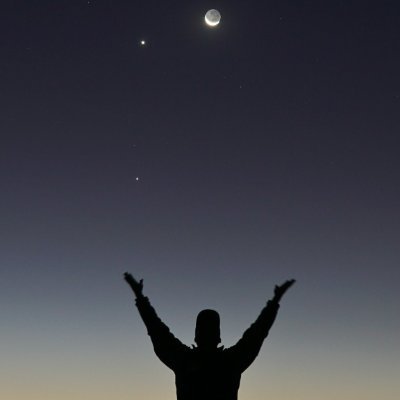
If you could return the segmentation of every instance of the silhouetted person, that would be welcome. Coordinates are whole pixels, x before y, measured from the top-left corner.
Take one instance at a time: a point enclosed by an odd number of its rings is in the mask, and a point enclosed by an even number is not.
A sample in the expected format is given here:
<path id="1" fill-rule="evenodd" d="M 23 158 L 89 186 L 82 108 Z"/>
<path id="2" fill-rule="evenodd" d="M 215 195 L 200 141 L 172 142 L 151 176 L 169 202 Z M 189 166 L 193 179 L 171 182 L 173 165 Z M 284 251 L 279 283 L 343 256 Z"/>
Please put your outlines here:
<path id="1" fill-rule="evenodd" d="M 220 341 L 220 323 L 219 314 L 213 310 L 202 310 L 197 317 L 195 335 L 196 346 L 189 347 L 180 342 L 160 319 L 151 305 L 148 298 L 143 296 L 143 280 L 136 281 L 131 274 L 125 272 L 125 279 L 132 289 L 136 296 L 136 304 L 153 344 L 155 353 L 164 364 L 174 371 L 177 396 L 177 400 L 237 400 L 237 396 L 242 372 L 246 370 L 255 359 L 275 319 L 279 306 L 279 302 L 284 294 L 295 281 L 290 279 L 280 286 L 275 286 L 274 296 L 266 305 L 257 319 L 244 333 L 241 339 L 233 346 L 226 349 L 222 346 L 218 347 Z"/>

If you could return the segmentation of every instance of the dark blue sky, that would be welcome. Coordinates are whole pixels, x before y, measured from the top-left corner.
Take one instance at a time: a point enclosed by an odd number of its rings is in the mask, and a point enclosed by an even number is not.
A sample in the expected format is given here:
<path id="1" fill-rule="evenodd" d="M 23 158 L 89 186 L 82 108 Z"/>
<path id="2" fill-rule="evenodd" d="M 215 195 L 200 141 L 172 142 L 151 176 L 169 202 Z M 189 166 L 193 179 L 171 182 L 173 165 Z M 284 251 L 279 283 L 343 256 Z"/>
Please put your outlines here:
<path id="1" fill-rule="evenodd" d="M 2 340 L 1 395 L 8 399 L 124 399 L 140 396 L 151 399 L 173 397 L 173 380 L 156 361 L 121 274 L 126 270 L 145 280 L 145 290 L 171 329 L 189 345 L 193 340 L 195 314 L 203 307 L 214 307 L 221 312 L 226 345 L 233 343 L 256 316 L 273 291 L 273 285 L 291 277 L 299 279 L 285 300 L 266 349 L 243 381 L 242 400 L 273 396 L 280 399 L 397 399 L 399 309 L 400 169 L 400 7 L 397 1 L 147 1 L 16 1 L 6 0 L 0 14 L 0 245 Z M 207 28 L 202 19 L 208 8 L 219 8 L 223 19 L 216 29 Z M 155 370 L 160 378 L 156 388 L 147 376 Z"/>

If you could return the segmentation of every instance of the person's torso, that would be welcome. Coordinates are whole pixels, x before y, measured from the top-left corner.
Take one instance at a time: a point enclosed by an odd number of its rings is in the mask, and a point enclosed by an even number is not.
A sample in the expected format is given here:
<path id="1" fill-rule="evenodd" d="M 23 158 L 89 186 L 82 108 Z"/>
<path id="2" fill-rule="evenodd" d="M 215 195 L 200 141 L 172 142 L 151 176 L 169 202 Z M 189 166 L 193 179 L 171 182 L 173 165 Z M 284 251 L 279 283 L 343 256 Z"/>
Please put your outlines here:
<path id="1" fill-rule="evenodd" d="M 241 373 L 237 367 L 230 353 L 230 352 L 220 349 L 210 352 L 205 353 L 197 349 L 190 349 L 184 356 L 175 370 L 177 396 L 178 400 L 236 400 L 240 381 Z"/>

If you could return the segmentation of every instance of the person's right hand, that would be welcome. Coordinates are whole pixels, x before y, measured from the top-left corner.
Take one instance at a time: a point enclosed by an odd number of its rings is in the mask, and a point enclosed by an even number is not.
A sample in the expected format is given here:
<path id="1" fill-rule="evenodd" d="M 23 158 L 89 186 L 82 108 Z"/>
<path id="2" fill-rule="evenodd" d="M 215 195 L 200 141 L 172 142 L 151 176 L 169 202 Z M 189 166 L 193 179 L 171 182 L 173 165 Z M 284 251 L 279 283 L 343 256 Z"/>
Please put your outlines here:
<path id="1" fill-rule="evenodd" d="M 135 294 L 137 298 L 138 297 L 143 296 L 143 292 L 142 294 L 143 288 L 143 279 L 142 279 L 138 282 L 130 273 L 126 272 L 124 274 L 124 278 L 127 283 L 128 283 Z"/>

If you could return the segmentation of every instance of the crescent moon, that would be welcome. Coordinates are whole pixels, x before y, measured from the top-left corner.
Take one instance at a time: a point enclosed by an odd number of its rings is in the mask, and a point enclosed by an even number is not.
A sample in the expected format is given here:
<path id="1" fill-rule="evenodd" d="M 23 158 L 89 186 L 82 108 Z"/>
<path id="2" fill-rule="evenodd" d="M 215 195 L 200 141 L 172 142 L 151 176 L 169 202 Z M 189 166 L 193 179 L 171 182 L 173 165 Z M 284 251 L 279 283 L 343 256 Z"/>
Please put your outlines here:
<path id="1" fill-rule="evenodd" d="M 206 24 L 212 27 L 213 27 L 217 26 L 220 22 L 221 18 L 221 15 L 218 10 L 214 9 L 210 9 L 212 10 L 208 10 L 204 17 Z"/>

